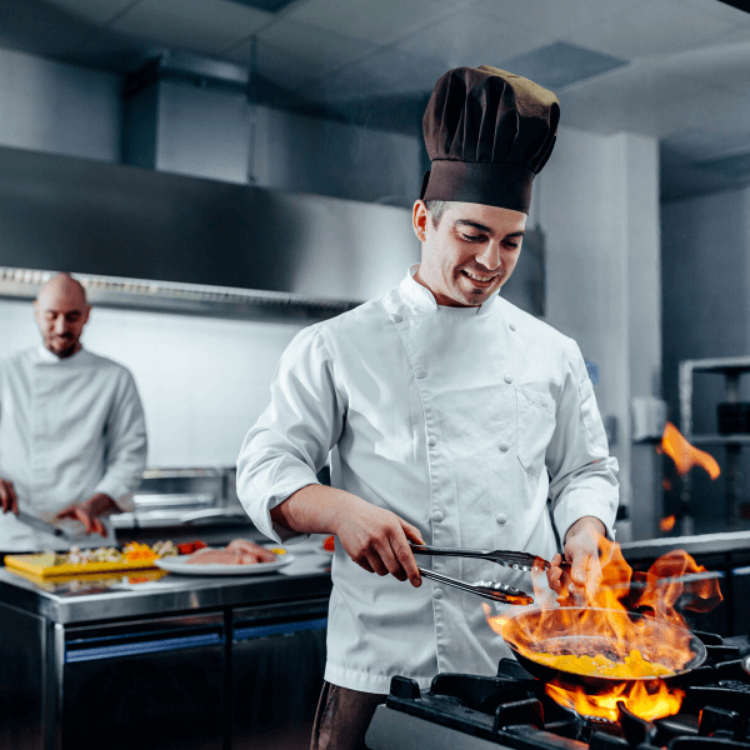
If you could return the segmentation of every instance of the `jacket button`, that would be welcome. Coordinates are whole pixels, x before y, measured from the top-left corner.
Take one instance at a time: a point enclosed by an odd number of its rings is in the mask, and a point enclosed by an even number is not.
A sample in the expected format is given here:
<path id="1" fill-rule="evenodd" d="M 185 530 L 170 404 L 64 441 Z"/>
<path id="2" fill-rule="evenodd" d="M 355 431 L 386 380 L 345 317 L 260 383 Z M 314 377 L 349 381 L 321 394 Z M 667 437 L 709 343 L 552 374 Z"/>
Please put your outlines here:
<path id="1" fill-rule="evenodd" d="M 509 327 L 511 331 L 516 331 L 516 326 L 513 322 L 509 323 Z"/>
<path id="2" fill-rule="evenodd" d="M 503 452 L 507 452 L 508 451 L 510 447 L 509 443 L 505 442 L 501 442 L 498 447 L 499 447 L 499 450 Z"/>
<path id="3" fill-rule="evenodd" d="M 434 447 L 437 443 L 437 438 L 433 436 L 429 436 L 428 441 L 427 441 L 429 446 Z"/>
<path id="4" fill-rule="evenodd" d="M 394 314 L 390 317 L 394 323 L 400 323 L 402 320 L 402 316 L 398 314 Z"/>
<path id="5" fill-rule="evenodd" d="M 415 373 L 416 378 L 419 379 L 424 379 L 426 376 L 426 372 L 423 370 L 417 370 Z"/>
<path id="6" fill-rule="evenodd" d="M 432 516 L 432 518 L 435 522 L 439 522 L 443 521 L 445 517 L 443 512 L 439 511 L 435 511 Z"/>
<path id="7" fill-rule="evenodd" d="M 510 375 L 505 375 L 504 378 L 505 383 L 507 384 L 511 384 L 513 381 L 513 377 Z"/>
<path id="8" fill-rule="evenodd" d="M 444 593 L 442 589 L 436 588 L 433 592 L 433 597 L 436 599 L 440 599 L 443 597 Z"/>
<path id="9" fill-rule="evenodd" d="M 496 516 L 496 522 L 501 525 L 502 525 L 506 524 L 508 519 L 506 514 L 502 513 L 501 513 Z"/>

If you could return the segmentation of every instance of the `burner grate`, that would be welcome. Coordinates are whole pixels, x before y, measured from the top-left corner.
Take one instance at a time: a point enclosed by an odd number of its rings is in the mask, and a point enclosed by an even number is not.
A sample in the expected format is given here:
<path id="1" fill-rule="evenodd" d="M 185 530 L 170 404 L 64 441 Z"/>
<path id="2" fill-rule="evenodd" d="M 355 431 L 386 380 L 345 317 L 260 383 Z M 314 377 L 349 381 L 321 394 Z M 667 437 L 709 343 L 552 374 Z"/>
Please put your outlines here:
<path id="1" fill-rule="evenodd" d="M 529 674 L 513 659 L 501 659 L 495 678 L 461 674 L 438 674 L 429 690 L 421 691 L 415 681 L 400 677 L 394 678 L 386 707 L 376 718 L 387 722 L 389 713 L 407 714 L 424 722 L 420 731 L 430 725 L 460 731 L 463 735 L 485 741 L 471 747 L 502 747 L 512 750 L 734 750 L 750 750 L 750 677 L 738 646 L 726 644 L 716 635 L 700 633 L 699 637 L 707 643 L 707 663 L 687 674 L 684 685 L 686 696 L 679 714 L 650 722 L 636 716 L 620 704 L 618 722 L 580 716 L 573 710 L 559 705 L 546 694 L 543 683 Z M 437 735 L 432 735 L 424 748 L 436 747 Z M 394 744 L 380 746 L 385 748 L 406 746 Z"/>

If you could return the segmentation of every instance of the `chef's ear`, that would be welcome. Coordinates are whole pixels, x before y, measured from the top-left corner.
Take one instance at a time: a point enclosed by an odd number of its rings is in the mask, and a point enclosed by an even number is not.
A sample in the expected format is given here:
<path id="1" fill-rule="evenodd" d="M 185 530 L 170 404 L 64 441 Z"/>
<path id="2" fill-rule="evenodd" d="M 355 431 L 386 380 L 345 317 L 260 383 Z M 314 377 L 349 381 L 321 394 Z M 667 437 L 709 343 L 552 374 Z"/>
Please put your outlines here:
<path id="1" fill-rule="evenodd" d="M 91 309 L 91 305 L 87 304 L 84 309 L 84 311 L 82 321 L 82 325 L 84 325 L 88 322 L 90 315 Z"/>
<path id="2" fill-rule="evenodd" d="M 413 228 L 417 237 L 421 242 L 425 242 L 426 240 L 427 225 L 430 220 L 430 214 L 424 201 L 420 199 L 415 202 L 413 208 Z"/>

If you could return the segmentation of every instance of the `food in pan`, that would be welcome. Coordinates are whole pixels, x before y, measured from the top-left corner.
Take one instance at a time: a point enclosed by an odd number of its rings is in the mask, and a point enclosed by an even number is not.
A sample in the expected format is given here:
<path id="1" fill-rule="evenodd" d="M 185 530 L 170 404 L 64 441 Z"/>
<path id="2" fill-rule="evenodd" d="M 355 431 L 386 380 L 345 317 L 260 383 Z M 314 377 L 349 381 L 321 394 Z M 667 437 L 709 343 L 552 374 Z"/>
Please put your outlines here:
<path id="1" fill-rule="evenodd" d="M 270 550 L 246 540 L 239 539 L 231 541 L 224 549 L 213 549 L 209 548 L 201 549 L 190 556 L 186 564 L 198 564 L 202 565 L 211 564 L 241 565 L 274 562 L 276 558 L 276 552 L 283 554 L 285 550 Z"/>
<path id="2" fill-rule="evenodd" d="M 647 661 L 637 649 L 633 649 L 623 662 L 610 660 L 601 653 L 595 656 L 583 655 L 558 655 L 546 653 L 536 653 L 534 657 L 535 661 L 556 669 L 581 675 L 601 677 L 612 677 L 626 679 L 641 677 L 659 677 L 674 674 L 673 670 L 660 664 Z"/>

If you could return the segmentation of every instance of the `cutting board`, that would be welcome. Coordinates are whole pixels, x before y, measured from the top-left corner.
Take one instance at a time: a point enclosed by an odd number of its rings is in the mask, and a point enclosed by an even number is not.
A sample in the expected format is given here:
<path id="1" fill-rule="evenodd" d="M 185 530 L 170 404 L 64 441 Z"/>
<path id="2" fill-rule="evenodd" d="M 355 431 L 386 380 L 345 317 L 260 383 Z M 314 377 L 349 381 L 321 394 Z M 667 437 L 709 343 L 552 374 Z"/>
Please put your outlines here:
<path id="1" fill-rule="evenodd" d="M 5 557 L 4 563 L 7 568 L 18 570 L 37 577 L 46 578 L 84 574 L 108 573 L 126 571 L 156 569 L 155 564 L 151 561 L 138 560 L 134 561 L 104 562 L 90 562 L 79 564 L 71 564 L 53 565 L 54 555 L 46 553 L 18 555 L 9 555 Z"/>

